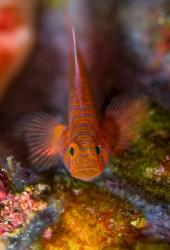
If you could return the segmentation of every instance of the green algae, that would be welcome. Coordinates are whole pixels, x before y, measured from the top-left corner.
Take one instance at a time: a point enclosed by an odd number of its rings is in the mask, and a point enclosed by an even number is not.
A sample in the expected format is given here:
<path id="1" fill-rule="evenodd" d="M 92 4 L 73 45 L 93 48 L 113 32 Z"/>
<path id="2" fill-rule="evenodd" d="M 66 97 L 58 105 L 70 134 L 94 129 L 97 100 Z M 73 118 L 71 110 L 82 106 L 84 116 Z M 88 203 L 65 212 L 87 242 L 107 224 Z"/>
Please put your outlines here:
<path id="1" fill-rule="evenodd" d="M 144 250 L 142 249 L 149 250 L 169 250 L 170 248 L 170 246 L 169 245 L 165 243 L 153 242 L 139 242 L 136 247 L 135 250 Z"/>
<path id="2" fill-rule="evenodd" d="M 46 0 L 46 2 L 50 7 L 54 8 L 58 8 L 66 6 L 69 2 L 71 0 Z"/>
<path id="3" fill-rule="evenodd" d="M 170 155 L 170 112 L 165 110 L 159 106 L 155 104 L 151 104 L 148 118 L 145 123 L 141 131 L 140 137 L 134 143 L 129 149 L 121 158 L 112 160 L 110 166 L 113 171 L 118 175 L 127 179 L 131 182 L 137 183 L 143 187 L 147 193 L 150 193 L 159 199 L 170 202 L 170 161 L 167 166 L 166 160 Z"/>

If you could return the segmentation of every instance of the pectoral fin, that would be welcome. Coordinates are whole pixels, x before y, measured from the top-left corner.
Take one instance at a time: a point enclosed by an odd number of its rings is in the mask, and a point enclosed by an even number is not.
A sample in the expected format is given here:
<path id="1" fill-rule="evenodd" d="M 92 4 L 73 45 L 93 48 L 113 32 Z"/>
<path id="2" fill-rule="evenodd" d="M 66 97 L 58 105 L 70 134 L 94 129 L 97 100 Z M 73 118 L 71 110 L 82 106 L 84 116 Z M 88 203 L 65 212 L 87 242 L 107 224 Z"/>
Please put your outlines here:
<path id="1" fill-rule="evenodd" d="M 65 129 L 64 125 L 59 123 L 59 120 L 49 116 L 47 114 L 43 113 L 36 113 L 32 115 L 29 115 L 21 122 L 17 129 L 19 131 L 21 131 L 28 146 L 29 151 L 30 155 L 29 154 L 29 159 L 32 165 L 39 168 L 38 170 L 42 171 L 41 170 L 49 168 L 51 166 L 56 164 L 59 158 L 60 154 L 59 145 L 62 134 Z"/>
<path id="2" fill-rule="evenodd" d="M 115 98 L 107 108 L 106 110 L 105 117 L 103 124 L 102 129 L 106 132 L 109 143 L 110 148 L 113 153 L 117 153 L 120 152 L 128 147 L 130 143 L 134 142 L 133 141 L 137 136 L 139 132 L 139 129 L 141 125 L 146 118 L 147 112 L 147 102 L 145 97 L 130 97 L 120 96 L 116 98 Z"/>

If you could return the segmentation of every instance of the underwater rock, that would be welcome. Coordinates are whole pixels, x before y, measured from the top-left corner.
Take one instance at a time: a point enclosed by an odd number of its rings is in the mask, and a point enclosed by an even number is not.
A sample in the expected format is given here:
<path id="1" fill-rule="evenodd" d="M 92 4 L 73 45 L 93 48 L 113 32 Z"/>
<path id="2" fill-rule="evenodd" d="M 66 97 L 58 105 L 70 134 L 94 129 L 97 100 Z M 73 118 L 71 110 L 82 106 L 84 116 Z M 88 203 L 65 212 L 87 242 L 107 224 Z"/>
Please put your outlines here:
<path id="1" fill-rule="evenodd" d="M 5 196 L 7 197 L 3 197 L 0 202 L 1 210 L 0 215 L 1 219 L 0 226 L 0 234 L 2 235 L 8 233 L 13 233 L 16 229 L 20 229 L 26 226 L 29 222 L 32 217 L 33 217 L 34 213 L 44 209 L 48 206 L 43 201 L 39 201 L 33 198 L 31 193 L 30 190 L 28 191 L 24 191 L 23 193 L 14 195 L 15 194 L 9 194 Z"/>
<path id="2" fill-rule="evenodd" d="M 16 249 L 20 250 L 24 250 L 28 249 L 33 246 L 34 242 L 43 234 L 46 229 L 57 220 L 58 209 L 53 201 L 52 196 L 48 197 L 51 191 L 50 186 L 44 183 L 39 182 L 38 184 L 26 186 L 30 181 L 30 176 L 27 175 L 24 169 L 22 169 L 20 163 L 16 162 L 12 156 L 9 156 L 6 161 L 1 160 L 0 179 L 0 241 L 0 245 L 2 249 L 14 250 Z M 33 182 L 36 180 L 31 178 Z"/>
<path id="3" fill-rule="evenodd" d="M 127 46 L 131 52 L 130 53 L 136 57 L 136 64 L 139 70 L 137 71 L 138 79 L 138 83 L 142 85 L 142 87 L 151 98 L 157 101 L 166 107 L 170 108 L 169 96 L 170 96 L 169 80 L 170 76 L 170 23 L 169 18 L 170 17 L 169 0 L 159 0 L 155 2 L 154 0 L 146 0 L 142 1 L 134 0 L 129 0 L 124 4 L 120 7 L 119 15 L 122 21 L 122 28 L 126 37 L 125 42 Z"/>
<path id="4" fill-rule="evenodd" d="M 22 166 L 20 162 L 17 162 L 14 158 L 14 156 L 10 155 L 4 159 L 0 159 L 0 163 L 1 167 L 6 173 L 11 182 L 17 191 L 23 191 L 26 185 L 34 184 L 41 180 L 42 179 L 40 175 L 36 174 L 32 169 L 26 169 Z"/>
<path id="5" fill-rule="evenodd" d="M 9 180 L 9 178 L 7 174 L 4 169 L 0 169 L 0 200 L 2 200 L 6 199 L 6 197 L 7 195 L 12 193 L 13 189 L 11 184 Z"/>
<path id="6" fill-rule="evenodd" d="M 31 247 L 33 247 L 35 242 L 43 233 L 47 227 L 56 221 L 56 212 L 55 207 L 51 206 L 40 212 L 36 214 L 29 224 L 22 233 L 16 236 L 10 237 L 8 240 L 8 245 L 7 249 L 10 250 L 15 250 L 15 249 L 19 250 L 34 249 Z"/>
<path id="7" fill-rule="evenodd" d="M 80 184 L 80 186 L 71 186 L 60 183 L 55 185 L 56 201 L 59 202 L 62 209 L 58 223 L 52 227 L 52 235 L 50 239 L 42 239 L 43 249 L 53 250 L 56 249 L 71 249 L 91 249 L 96 250 L 100 248 L 103 249 L 125 249 L 129 247 L 132 249 L 139 235 L 143 229 L 147 227 L 147 222 L 141 213 L 131 207 L 126 201 L 120 200 L 114 196 L 111 196 L 103 191 L 87 184 Z"/>
<path id="8" fill-rule="evenodd" d="M 7 240 L 5 238 L 4 236 L 4 238 L 0 238 L 0 249 L 2 250 L 6 250 L 7 248 Z"/>
<path id="9" fill-rule="evenodd" d="M 125 179 L 117 177 L 112 174 L 110 177 L 108 176 L 95 183 L 100 187 L 105 189 L 112 194 L 117 196 L 124 200 L 124 199 L 128 200 L 131 204 L 143 214 L 145 219 L 147 222 L 147 226 L 142 232 L 143 235 L 150 240 L 163 240 L 166 242 L 170 243 L 170 208 L 169 204 L 157 201 L 150 195 L 137 185 L 128 183 Z M 139 225 L 143 222 L 139 219 Z"/>
<path id="10" fill-rule="evenodd" d="M 144 250 L 142 249 L 149 250 L 169 250 L 169 245 L 165 243 L 161 243 L 157 242 L 153 243 L 155 242 L 146 242 L 148 243 L 144 242 L 139 242 L 137 245 L 136 250 Z"/>
<path id="11" fill-rule="evenodd" d="M 2 245 L 2 249 L 17 249 L 24 250 L 33 245 L 33 243 L 44 231 L 47 227 L 53 223 L 56 218 L 57 213 L 56 208 L 52 203 L 52 201 L 48 203 L 39 198 L 44 195 L 42 194 L 47 191 L 47 185 L 43 184 L 38 184 L 34 186 L 25 187 L 21 193 L 17 193 L 14 186 L 11 181 L 12 175 L 10 180 L 7 170 L 0 168 L 0 208 L 1 206 L 0 215 L 0 236 Z M 14 160 L 11 158 L 7 160 L 10 161 L 11 159 L 11 165 L 13 164 Z"/>
<path id="12" fill-rule="evenodd" d="M 148 119 L 145 124 L 141 132 L 141 135 L 128 152 L 118 159 L 113 160 L 110 166 L 115 174 L 126 179 L 131 183 L 138 183 L 142 188 L 156 198 L 165 202 L 170 202 L 170 186 L 169 169 L 170 139 L 170 113 L 159 106 L 155 105 L 152 105 Z"/>

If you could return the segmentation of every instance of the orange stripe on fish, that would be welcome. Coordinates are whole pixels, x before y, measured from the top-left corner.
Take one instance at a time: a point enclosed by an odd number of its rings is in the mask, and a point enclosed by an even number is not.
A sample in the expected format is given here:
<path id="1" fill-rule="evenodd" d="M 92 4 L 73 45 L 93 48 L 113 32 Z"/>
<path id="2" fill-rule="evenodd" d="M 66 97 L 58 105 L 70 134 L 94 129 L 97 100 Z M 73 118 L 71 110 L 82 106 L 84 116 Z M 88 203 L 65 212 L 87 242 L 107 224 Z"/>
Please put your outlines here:
<path id="1" fill-rule="evenodd" d="M 146 114 L 146 103 L 144 99 L 135 98 L 131 100 L 123 97 L 116 98 L 107 109 L 104 117 L 102 121 L 99 121 L 94 102 L 84 62 L 79 48 L 77 44 L 74 27 L 72 29 L 72 43 L 70 54 L 71 67 L 69 107 L 69 117 L 67 125 L 63 125 L 59 120 L 44 114 L 36 114 L 31 118 L 26 120 L 22 126 L 24 136 L 29 148 L 30 154 L 30 159 L 33 165 L 40 169 L 47 168 L 54 164 L 59 157 L 63 159 L 65 165 L 73 177 L 86 181 L 91 180 L 100 175 L 112 155 L 116 155 L 121 151 L 127 148 L 137 135 L 139 126 L 143 120 Z"/>

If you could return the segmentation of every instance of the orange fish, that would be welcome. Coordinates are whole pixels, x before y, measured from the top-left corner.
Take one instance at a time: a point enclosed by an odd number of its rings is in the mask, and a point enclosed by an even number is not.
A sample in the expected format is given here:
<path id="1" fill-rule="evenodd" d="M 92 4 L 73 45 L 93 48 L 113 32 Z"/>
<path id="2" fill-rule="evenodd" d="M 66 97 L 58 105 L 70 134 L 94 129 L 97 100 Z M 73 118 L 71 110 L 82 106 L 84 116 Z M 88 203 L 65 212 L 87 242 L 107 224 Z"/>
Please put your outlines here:
<path id="1" fill-rule="evenodd" d="M 62 158 L 65 165 L 73 177 L 86 181 L 92 180 L 103 172 L 104 168 L 111 156 L 117 154 L 128 147 L 137 134 L 137 126 L 144 118 L 146 107 L 144 99 L 133 98 L 135 99 L 128 101 L 121 97 L 115 99 L 107 109 L 104 117 L 101 121 L 98 116 L 95 107 L 88 79 L 84 62 L 76 40 L 74 28 L 72 28 L 71 65 L 71 72 L 69 106 L 69 117 L 67 125 L 61 124 L 57 118 L 51 117 L 43 113 L 33 115 L 25 122 L 24 131 L 25 139 L 28 145 L 30 153 L 30 159 L 33 165 L 42 170 L 43 169 L 55 164 L 58 158 Z"/>

